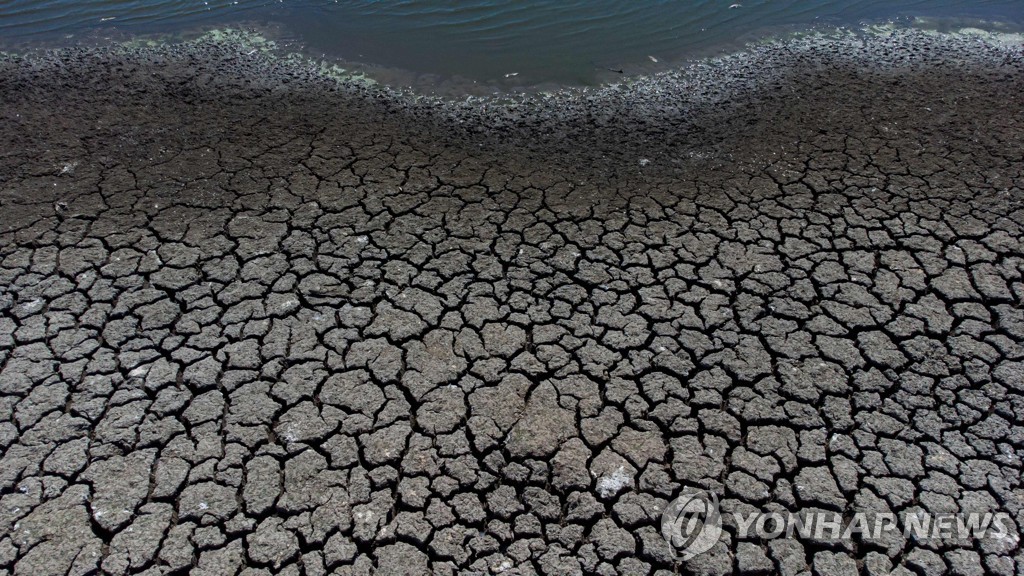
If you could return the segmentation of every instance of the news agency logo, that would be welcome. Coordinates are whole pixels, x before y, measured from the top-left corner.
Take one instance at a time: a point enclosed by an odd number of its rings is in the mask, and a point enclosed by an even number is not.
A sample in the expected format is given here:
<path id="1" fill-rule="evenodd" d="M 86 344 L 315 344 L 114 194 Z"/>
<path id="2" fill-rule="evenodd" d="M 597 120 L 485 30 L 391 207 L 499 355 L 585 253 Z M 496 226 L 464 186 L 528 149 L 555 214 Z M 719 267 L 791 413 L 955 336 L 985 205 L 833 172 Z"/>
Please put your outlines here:
<path id="1" fill-rule="evenodd" d="M 708 490 L 689 494 L 684 494 L 672 502 L 662 515 L 661 527 L 663 536 L 668 543 L 673 556 L 677 559 L 685 561 L 710 550 L 720 539 L 722 532 L 722 520 L 717 496 Z"/>
<path id="2" fill-rule="evenodd" d="M 814 510 L 803 512 L 731 512 L 728 523 L 736 538 L 745 541 L 755 539 L 761 541 L 783 538 L 820 541 L 833 541 L 882 538 L 892 533 L 917 541 L 930 540 L 971 540 L 990 539 L 1004 541 L 1011 549 L 1019 547 L 1021 531 L 1011 516 L 1005 512 L 929 513 L 920 510 L 902 513 L 882 512 L 855 512 L 848 516 L 837 512 Z M 676 560 L 686 561 L 711 550 L 723 534 L 723 520 L 717 496 L 708 490 L 684 494 L 672 502 L 662 514 L 660 530 Z"/>

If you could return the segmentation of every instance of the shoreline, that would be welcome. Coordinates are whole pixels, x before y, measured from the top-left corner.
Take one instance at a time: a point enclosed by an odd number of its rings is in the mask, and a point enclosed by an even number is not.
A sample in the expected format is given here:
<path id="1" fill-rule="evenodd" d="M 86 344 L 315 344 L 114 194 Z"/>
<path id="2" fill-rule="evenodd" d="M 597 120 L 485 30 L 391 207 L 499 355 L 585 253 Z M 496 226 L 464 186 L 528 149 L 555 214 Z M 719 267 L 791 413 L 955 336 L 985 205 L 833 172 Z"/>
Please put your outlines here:
<path id="1" fill-rule="evenodd" d="M 34 147 L 49 152 L 60 140 L 93 138 L 77 121 L 62 116 L 68 94 L 81 101 L 86 114 L 113 105 L 135 110 L 125 123 L 114 115 L 104 121 L 109 132 L 123 128 L 122 141 L 148 122 L 163 133 L 179 112 L 193 117 L 192 127 L 246 125 L 245 137 L 257 136 L 246 115 L 272 113 L 307 130 L 317 130 L 318 120 L 336 130 L 350 125 L 360 132 L 379 121 L 389 137 L 416 145 L 436 146 L 438 140 L 503 165 L 517 156 L 528 162 L 537 157 L 587 181 L 625 172 L 646 182 L 676 180 L 701 167 L 729 164 L 732 168 L 784 161 L 787 142 L 828 116 L 830 137 L 854 135 L 870 123 L 902 120 L 905 133 L 931 129 L 932 118 L 955 125 L 962 103 L 990 123 L 1005 107 L 1011 117 L 1019 102 L 1012 95 L 1021 85 L 1024 35 L 986 33 L 973 29 L 955 35 L 880 27 L 856 33 L 841 30 L 752 45 L 747 50 L 691 64 L 683 68 L 601 87 L 563 89 L 555 92 L 452 99 L 385 86 L 295 54 L 280 55 L 273 43 L 253 33 L 222 31 L 179 44 L 114 45 L 103 49 L 70 49 L 24 55 L 2 55 L 2 93 L 14 106 L 25 105 L 16 121 L 36 123 L 27 140 L 41 139 Z M 110 103 L 104 106 L 104 89 L 124 83 Z M 880 102 L 877 120 L 867 107 Z M 905 114 L 916 107 L 922 114 Z M 877 136 L 877 126 L 866 131 Z M 929 103 L 941 109 L 933 114 Z"/>
<path id="2" fill-rule="evenodd" d="M 892 570 L 1011 574 L 1023 567 L 1024 351 L 1024 48 L 1019 37 L 881 30 L 874 36 L 809 37 L 774 43 L 617 86 L 515 97 L 446 100 L 347 80 L 309 60 L 280 58 L 253 36 L 230 35 L 177 45 L 80 49 L 0 58 L 0 573 L 20 574 L 364 574 L 567 574 L 888 573 Z M 709 490 L 725 512 L 1005 513 L 1009 537 L 982 541 L 918 540 L 897 532 L 846 540 L 741 538 L 732 524 L 708 551 L 683 563 L 662 536 L 662 513 L 689 490 Z"/>
<path id="3" fill-rule="evenodd" d="M 88 38 L 64 43 L 51 39 L 0 45 L 0 55 L 45 58 L 47 53 L 128 52 L 139 49 L 159 50 L 174 47 L 233 44 L 247 55 L 254 50 L 269 58 L 292 63 L 301 68 L 311 66 L 340 81 L 379 86 L 389 92 L 452 101 L 473 98 L 495 100 L 527 98 L 538 95 L 579 92 L 599 92 L 611 86 L 630 84 L 682 73 L 687 69 L 785 45 L 840 43 L 857 39 L 863 43 L 894 35 L 913 41 L 913 37 L 934 36 L 953 38 L 976 37 L 989 44 L 1019 43 L 1024 36 L 1024 24 L 976 19 L 947 17 L 933 18 L 908 16 L 893 20 L 865 21 L 857 25 L 820 23 L 809 26 L 787 25 L 746 33 L 734 42 L 716 44 L 664 55 L 655 62 L 609 62 L 608 66 L 616 70 L 587 83 L 545 81 L 534 84 L 519 84 L 512 78 L 484 80 L 427 71 L 388 66 L 369 61 L 349 60 L 324 54 L 318 55 L 280 24 L 243 20 L 218 26 L 211 24 L 175 32 L 94 31 Z"/>

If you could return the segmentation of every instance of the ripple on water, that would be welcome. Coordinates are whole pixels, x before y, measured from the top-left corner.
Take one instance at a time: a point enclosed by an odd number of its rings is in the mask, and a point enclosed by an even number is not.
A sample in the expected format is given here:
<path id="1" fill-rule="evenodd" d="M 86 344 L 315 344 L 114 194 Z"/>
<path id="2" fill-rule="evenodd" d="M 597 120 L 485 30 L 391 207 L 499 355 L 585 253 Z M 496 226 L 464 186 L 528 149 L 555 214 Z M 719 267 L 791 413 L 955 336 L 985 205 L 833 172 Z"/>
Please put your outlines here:
<path id="1" fill-rule="evenodd" d="M 861 26 L 866 22 L 892 21 L 909 24 L 923 17 L 934 26 L 962 26 L 965 19 L 987 28 L 997 21 L 1012 30 L 1024 29 L 1024 11 L 1019 0 L 898 0 L 882 3 L 872 0 L 643 0 L 628 2 L 613 0 L 237 0 L 0 0 L 0 42 L 7 44 L 94 41 L 120 35 L 171 32 L 240 23 L 278 26 L 283 38 L 310 54 L 363 63 L 386 75 L 388 70 L 401 70 L 424 75 L 425 84 L 445 81 L 495 83 L 509 88 L 550 84 L 591 85 L 614 79 L 615 74 L 645 74 L 679 63 L 680 59 L 733 51 L 752 39 L 784 31 L 819 26 Z"/>

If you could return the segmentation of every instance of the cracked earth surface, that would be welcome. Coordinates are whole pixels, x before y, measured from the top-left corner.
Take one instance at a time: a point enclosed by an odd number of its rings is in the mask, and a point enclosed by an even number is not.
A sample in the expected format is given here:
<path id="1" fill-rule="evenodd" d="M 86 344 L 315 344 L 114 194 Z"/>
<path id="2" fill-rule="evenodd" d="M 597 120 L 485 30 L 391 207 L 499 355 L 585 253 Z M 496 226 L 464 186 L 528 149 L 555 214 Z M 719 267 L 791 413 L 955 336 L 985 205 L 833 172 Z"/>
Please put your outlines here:
<path id="1" fill-rule="evenodd" d="M 1022 574 L 1024 417 L 1023 80 L 1020 47 L 910 34 L 865 43 L 829 41 L 799 50 L 780 44 L 686 75 L 555 103 L 499 105 L 425 103 L 332 84 L 310 70 L 222 44 L 61 52 L 0 60 L 0 574 L 698 574 Z M 676 563 L 660 533 L 660 512 L 688 487 L 712 490 L 727 510 L 1006 511 L 1016 522 L 1011 539 L 961 542 L 882 539 L 737 541 L 731 528 L 711 553 Z"/>

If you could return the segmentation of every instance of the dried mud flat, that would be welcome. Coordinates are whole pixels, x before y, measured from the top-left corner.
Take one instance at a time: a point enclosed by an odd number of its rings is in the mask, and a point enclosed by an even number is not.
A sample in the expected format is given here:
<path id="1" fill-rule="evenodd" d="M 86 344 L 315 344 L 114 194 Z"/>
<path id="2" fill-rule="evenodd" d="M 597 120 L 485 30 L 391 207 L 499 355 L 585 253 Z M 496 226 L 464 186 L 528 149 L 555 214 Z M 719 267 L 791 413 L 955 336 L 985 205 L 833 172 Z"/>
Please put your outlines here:
<path id="1" fill-rule="evenodd" d="M 172 46 L 73 50 L 0 59 L 0 574 L 769 574 L 1022 574 L 1024 415 L 1024 162 L 1024 68 L 1019 38 L 895 32 L 789 41 L 612 88 L 504 101 L 444 102 L 341 83 L 311 65 L 266 54 L 244 37 Z M 1007 511 L 1017 524 L 1008 539 L 952 542 L 903 539 L 737 541 L 730 525 L 716 548 L 683 564 L 674 560 L 660 532 L 660 513 L 674 497 L 693 487 L 713 490 L 727 510 Z"/>

